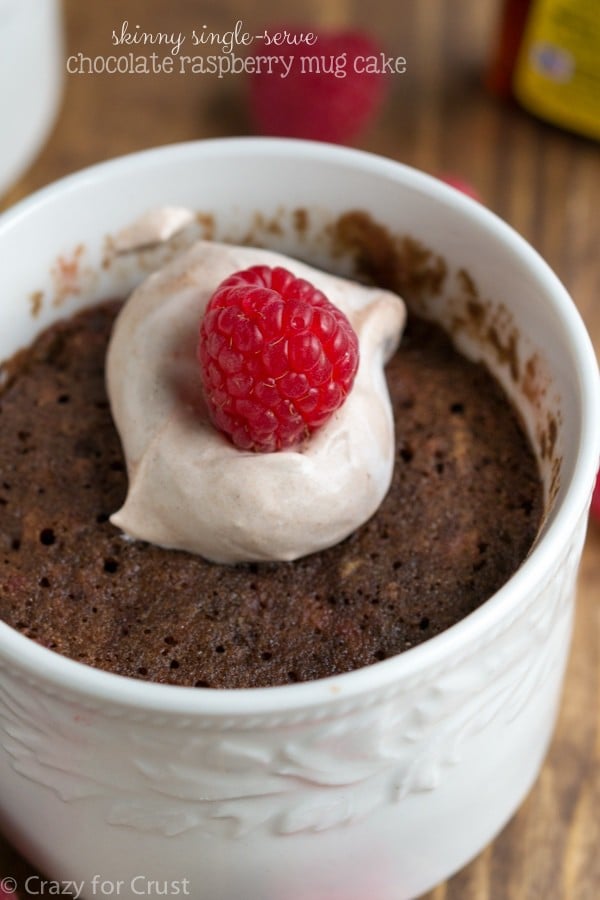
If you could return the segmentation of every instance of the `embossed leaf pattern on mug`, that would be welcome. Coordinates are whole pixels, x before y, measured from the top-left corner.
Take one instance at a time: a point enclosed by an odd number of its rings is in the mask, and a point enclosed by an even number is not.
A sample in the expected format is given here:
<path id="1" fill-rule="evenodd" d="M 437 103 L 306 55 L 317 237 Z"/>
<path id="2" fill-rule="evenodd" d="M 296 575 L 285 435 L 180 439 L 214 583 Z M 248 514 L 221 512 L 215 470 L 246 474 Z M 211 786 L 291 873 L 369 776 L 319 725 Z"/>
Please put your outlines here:
<path id="1" fill-rule="evenodd" d="M 544 585 L 508 626 L 486 636 L 485 653 L 479 645 L 419 682 L 418 676 L 365 704 L 332 706 L 330 718 L 317 721 L 293 721 L 274 728 L 267 718 L 222 731 L 175 720 L 158 730 L 154 721 L 130 723 L 126 716 L 111 717 L 111 728 L 105 728 L 109 709 L 83 710 L 74 698 L 47 697 L 6 669 L 0 689 L 1 740 L 16 772 L 54 791 L 65 803 L 90 798 L 98 804 L 98 814 L 111 824 L 172 837 L 196 828 L 204 833 L 239 836 L 261 828 L 280 834 L 328 829 L 365 817 L 378 806 L 399 802 L 410 793 L 434 790 L 449 771 L 463 761 L 477 735 L 496 719 L 505 728 L 521 716 L 538 685 L 549 678 L 561 678 L 554 661 L 566 655 L 566 638 L 578 558 L 586 522 L 582 522 L 567 553 Z M 119 795 L 105 808 L 104 797 Z"/>

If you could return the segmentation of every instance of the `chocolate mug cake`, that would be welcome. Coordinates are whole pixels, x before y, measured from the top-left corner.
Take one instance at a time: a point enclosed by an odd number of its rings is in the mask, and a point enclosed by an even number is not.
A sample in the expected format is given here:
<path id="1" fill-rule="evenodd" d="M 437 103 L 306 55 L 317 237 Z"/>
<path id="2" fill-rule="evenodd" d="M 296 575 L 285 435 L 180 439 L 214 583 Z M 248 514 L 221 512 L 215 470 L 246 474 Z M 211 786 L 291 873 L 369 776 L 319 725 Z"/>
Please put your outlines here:
<path id="1" fill-rule="evenodd" d="M 393 412 L 395 436 L 391 482 L 376 510 L 341 540 L 291 559 L 211 560 L 185 549 L 161 546 L 158 540 L 131 540 L 110 519 L 124 505 L 128 487 L 127 463 L 113 417 L 105 383 L 105 357 L 122 301 L 113 299 L 54 324 L 6 365 L 7 378 L 1 393 L 0 470 L 0 533 L 3 555 L 0 615 L 8 624 L 52 650 L 98 668 L 150 681 L 215 688 L 260 687 L 321 678 L 366 666 L 400 653 L 447 629 L 485 602 L 516 570 L 532 546 L 541 520 L 544 499 L 536 459 L 510 401 L 485 367 L 461 356 L 441 328 L 413 314 L 385 371 Z M 167 289 L 189 276 L 188 256 L 183 269 L 172 270 Z M 352 504 L 356 475 L 344 490 L 343 504 Z M 357 442 L 370 440 L 356 419 L 352 438 Z M 249 258 L 256 264 L 273 255 L 256 249 Z M 136 292 L 156 290 L 156 274 Z M 114 377 L 121 387 L 131 378 L 127 369 Z M 201 508 L 198 515 L 208 517 L 208 532 L 215 531 L 210 514 Z M 141 510 L 149 528 L 156 511 Z M 192 276 L 194 294 L 204 270 Z M 123 352 L 126 357 L 133 336 L 127 333 Z M 283 259 L 291 270 L 302 265 Z M 200 248 L 201 257 L 216 251 Z M 286 505 L 288 496 L 273 499 Z M 161 482 L 152 472 L 147 480 Z"/>
<path id="2" fill-rule="evenodd" d="M 517 809 L 539 772 L 556 720 L 573 619 L 574 586 L 599 450 L 597 365 L 580 317 L 558 280 L 530 246 L 491 213 L 425 175 L 391 161 L 336 147 L 291 141 L 219 140 L 153 150 L 107 163 L 49 188 L 12 211 L 0 223 L 7 294 L 0 358 L 13 361 L 4 371 L 0 435 L 13 450 L 2 468 L 0 593 L 6 608 L 8 592 L 28 615 L 9 610 L 17 630 L 0 620 L 0 824 L 39 871 L 91 887 L 94 877 L 128 885 L 140 875 L 159 881 L 189 879 L 192 894 L 246 900 L 301 900 L 338 894 L 349 900 L 415 898 L 462 866 L 488 843 Z M 213 230 L 200 236 L 233 244 L 265 245 L 330 271 L 347 273 L 401 295 L 410 307 L 398 352 L 386 364 L 395 417 L 394 479 L 380 509 L 336 545 L 289 562 L 204 563 L 198 555 L 131 539 L 110 521 L 127 500 L 132 446 L 114 428 L 104 384 L 106 340 L 117 310 L 91 306 L 106 297 L 127 298 L 143 273 L 181 244 L 130 258 L 109 256 L 114 231 L 148 209 L 167 203 L 188 205 L 212 217 Z M 504 430 L 485 422 L 489 404 L 518 409 L 544 484 L 544 523 L 519 566 L 517 528 L 507 523 L 536 516 L 512 478 L 512 412 Z M 183 687 L 161 682 L 144 668 L 144 646 L 162 681 L 194 684 L 231 672 L 231 684 L 266 683 L 269 675 L 276 686 L 248 690 Z M 468 614 L 428 640 L 450 609 L 444 582 L 462 582 L 453 592 Z M 327 670 L 331 660 L 342 669 L 362 643 L 366 665 L 325 678 L 288 683 Z M 513 557 L 516 570 L 493 596 L 492 557 Z M 54 427 L 56 443 L 51 453 L 31 437 L 32 417 Z M 336 221 L 352 207 L 372 222 L 360 241 L 357 215 L 342 235 Z M 81 627 L 99 641 L 91 666 L 57 651 L 72 643 L 72 656 L 85 661 L 88 648 Z M 36 388 L 30 386 L 27 421 L 15 398 L 39 364 Z M 95 386 L 80 392 L 85 429 L 71 409 L 86 371 Z M 442 325 L 456 342 L 457 352 L 421 315 Z M 28 488 L 17 482 L 15 466 L 30 463 Z M 487 491 L 488 504 L 470 519 L 471 503 Z M 113 674 L 116 651 L 133 678 Z M 187 609 L 178 594 L 198 584 Z M 11 440 L 6 437 L 7 409 L 15 416 Z M 398 249 L 409 233 L 414 253 Z M 276 651 L 286 651 L 290 661 L 279 667 Z M 185 667 L 209 661 L 194 674 Z M 349 256 L 337 252 L 342 236 Z"/>

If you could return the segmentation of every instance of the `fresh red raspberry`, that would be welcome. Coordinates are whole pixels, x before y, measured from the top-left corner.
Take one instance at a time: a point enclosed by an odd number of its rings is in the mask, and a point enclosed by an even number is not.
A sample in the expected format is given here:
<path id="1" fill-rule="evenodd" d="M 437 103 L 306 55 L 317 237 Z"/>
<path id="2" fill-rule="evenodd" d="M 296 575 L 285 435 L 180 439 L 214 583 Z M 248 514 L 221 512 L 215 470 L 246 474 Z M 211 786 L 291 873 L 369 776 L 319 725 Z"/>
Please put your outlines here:
<path id="1" fill-rule="evenodd" d="M 263 69 L 248 75 L 250 117 L 257 133 L 272 136 L 304 138 L 343 144 L 354 140 L 376 116 L 384 100 L 388 79 L 382 68 L 382 50 L 365 32 L 354 30 L 317 34 L 316 43 L 308 44 L 305 35 L 315 29 L 273 27 L 266 30 L 269 36 L 253 45 L 253 56 L 260 59 L 271 59 L 271 72 L 263 63 Z M 283 45 L 272 44 L 274 36 L 285 32 L 288 38 Z M 286 73 L 280 61 L 283 56 L 288 62 L 290 70 Z"/>
<path id="2" fill-rule="evenodd" d="M 359 351 L 357 336 L 345 315 L 308 281 L 296 277 L 284 268 L 258 265 L 233 274 L 220 284 L 208 303 L 200 328 L 198 354 L 205 397 L 212 421 L 240 449 L 267 452 L 285 449 L 296 445 L 328 420 L 344 401 L 352 386 L 358 365 Z"/>
<path id="3" fill-rule="evenodd" d="M 593 493 L 590 512 L 591 516 L 600 524 L 600 472 L 599 470 L 596 480 L 595 487 Z"/>

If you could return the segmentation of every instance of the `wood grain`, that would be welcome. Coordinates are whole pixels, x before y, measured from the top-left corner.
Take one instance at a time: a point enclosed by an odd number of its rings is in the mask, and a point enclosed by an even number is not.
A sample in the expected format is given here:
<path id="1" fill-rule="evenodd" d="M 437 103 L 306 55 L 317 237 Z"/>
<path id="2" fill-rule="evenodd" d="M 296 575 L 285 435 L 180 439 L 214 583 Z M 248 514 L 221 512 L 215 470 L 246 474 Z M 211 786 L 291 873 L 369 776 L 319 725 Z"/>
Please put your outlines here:
<path id="1" fill-rule="evenodd" d="M 202 4 L 187 0 L 107 0 L 99 4 L 65 0 L 68 51 L 93 55 L 110 53 L 110 33 L 124 18 L 148 30 L 173 29 L 187 31 L 206 23 L 211 30 L 224 32 L 240 17 L 254 32 L 279 21 L 368 28 L 392 54 L 407 57 L 407 75 L 393 77 L 385 108 L 358 146 L 433 172 L 450 174 L 471 181 L 484 203 L 510 223 L 540 251 L 572 293 L 598 350 L 600 346 L 600 269 L 597 226 L 600 203 L 600 155 L 596 144 L 536 120 L 516 107 L 489 98 L 482 86 L 482 73 L 489 54 L 498 4 L 492 0 L 404 0 L 400 2 L 349 0 L 293 0 L 283 8 L 274 0 L 227 0 Z M 527 801 L 497 839 L 469 866 L 427 895 L 428 900 L 595 900 L 600 894 L 600 641 L 600 526 L 591 524 L 580 574 L 578 612 L 560 719 L 547 761 Z M 42 185 L 90 163 L 145 147 L 183 140 L 250 133 L 242 77 L 120 76 L 67 76 L 64 101 L 57 125 L 39 159 L 0 203 L 5 208 Z M 0 871 L 21 878 L 28 868 L 0 839 Z"/>

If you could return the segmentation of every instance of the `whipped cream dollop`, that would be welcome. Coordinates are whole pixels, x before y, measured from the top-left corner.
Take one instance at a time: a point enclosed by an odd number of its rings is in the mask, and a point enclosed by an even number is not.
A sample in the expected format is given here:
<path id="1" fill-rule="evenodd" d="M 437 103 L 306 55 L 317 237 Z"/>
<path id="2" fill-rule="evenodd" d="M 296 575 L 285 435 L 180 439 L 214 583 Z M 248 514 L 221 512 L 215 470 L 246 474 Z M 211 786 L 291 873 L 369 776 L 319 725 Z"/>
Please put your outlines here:
<path id="1" fill-rule="evenodd" d="M 273 251 L 201 241 L 144 281 L 132 294 L 117 317 L 107 356 L 107 385 L 114 418 L 126 458 L 129 486 L 125 504 L 110 520 L 128 536 L 168 548 L 188 551 L 220 563 L 291 560 L 336 544 L 365 522 L 378 508 L 390 485 L 394 461 L 394 422 L 384 372 L 385 363 L 396 349 L 405 320 L 405 306 L 398 296 L 319 271 Z M 215 288 L 231 273 L 258 264 L 284 267 L 313 284 L 347 315 L 360 340 L 360 363 L 351 393 L 333 417 L 297 449 L 263 454 L 240 451 L 210 423 L 203 397 L 196 351 L 200 319 Z"/>
<path id="2" fill-rule="evenodd" d="M 192 211 L 184 207 L 171 206 L 158 208 L 145 213 L 119 231 L 113 238 L 112 244 L 114 252 L 121 254 L 151 246 L 168 240 L 194 221 L 195 216 Z"/>

